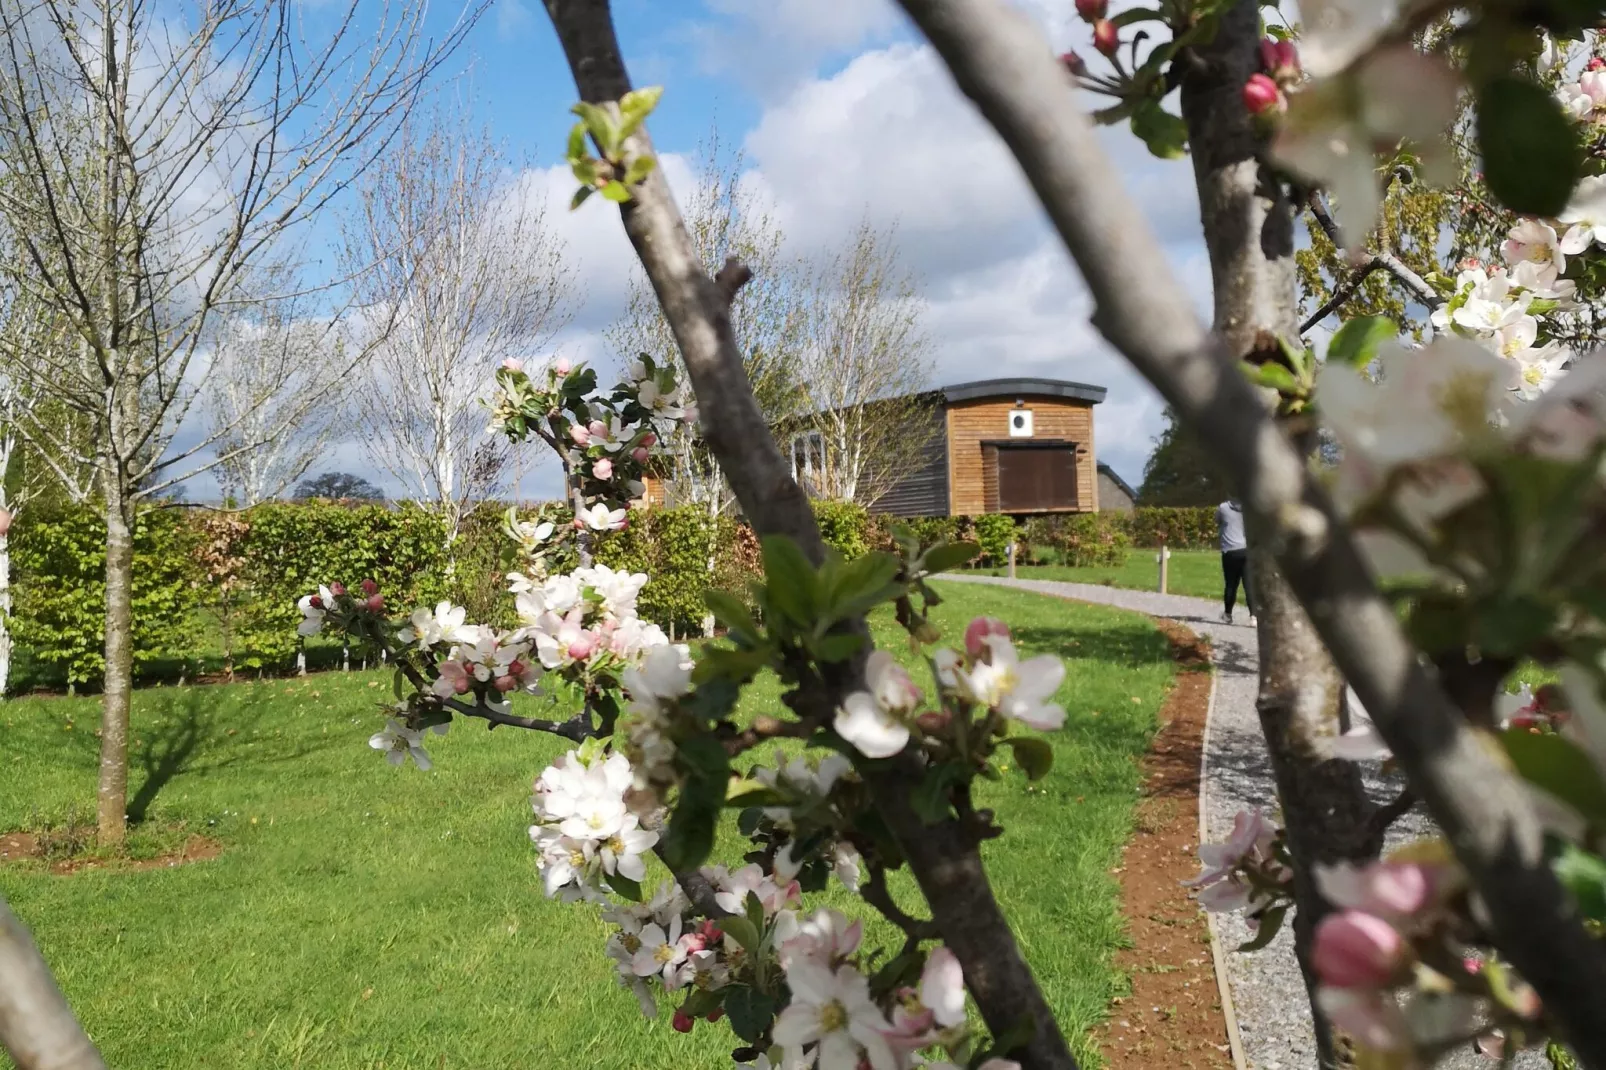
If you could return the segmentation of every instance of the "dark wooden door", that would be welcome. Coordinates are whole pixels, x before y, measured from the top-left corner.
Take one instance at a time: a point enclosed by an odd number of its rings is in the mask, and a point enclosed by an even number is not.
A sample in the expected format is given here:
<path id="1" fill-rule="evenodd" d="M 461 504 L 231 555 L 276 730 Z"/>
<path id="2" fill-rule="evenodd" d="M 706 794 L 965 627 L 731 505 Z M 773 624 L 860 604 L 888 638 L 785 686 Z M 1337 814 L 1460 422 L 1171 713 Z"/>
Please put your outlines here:
<path id="1" fill-rule="evenodd" d="M 1008 513 L 1074 509 L 1077 505 L 1077 480 L 1076 449 L 1074 445 L 998 448 L 997 455 L 999 510 Z"/>

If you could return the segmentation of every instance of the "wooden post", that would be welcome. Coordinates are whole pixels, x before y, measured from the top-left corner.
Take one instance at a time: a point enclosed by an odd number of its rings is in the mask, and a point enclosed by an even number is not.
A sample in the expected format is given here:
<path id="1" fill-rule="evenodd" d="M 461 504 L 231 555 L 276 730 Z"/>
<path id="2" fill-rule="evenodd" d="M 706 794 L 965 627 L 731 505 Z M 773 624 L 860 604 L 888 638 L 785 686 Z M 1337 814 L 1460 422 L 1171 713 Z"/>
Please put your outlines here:
<path id="1" fill-rule="evenodd" d="M 1158 592 L 1166 595 L 1168 584 L 1168 568 L 1169 550 L 1162 539 L 1157 557 L 1159 569 Z"/>
<path id="2" fill-rule="evenodd" d="M 1017 547 L 1016 543 L 1012 542 L 1007 545 L 1008 569 L 1008 576 L 1012 579 L 1016 578 L 1016 557 Z"/>

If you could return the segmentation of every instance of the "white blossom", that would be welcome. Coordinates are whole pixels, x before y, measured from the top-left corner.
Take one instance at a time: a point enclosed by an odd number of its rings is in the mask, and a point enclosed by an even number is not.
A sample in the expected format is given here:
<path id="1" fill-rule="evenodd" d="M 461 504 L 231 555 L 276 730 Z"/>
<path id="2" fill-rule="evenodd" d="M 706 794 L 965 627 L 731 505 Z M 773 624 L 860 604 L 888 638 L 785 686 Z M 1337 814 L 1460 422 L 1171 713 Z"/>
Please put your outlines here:
<path id="1" fill-rule="evenodd" d="M 805 1066 L 817 1066 L 822 1070 L 856 1070 L 863 1058 L 873 1070 L 897 1070 L 898 1059 L 884 1034 L 892 1026 L 870 997 L 867 979 L 849 964 L 833 970 L 810 957 L 795 959 L 785 972 L 793 1000 L 779 1016 L 773 1030 L 774 1040 L 793 1057 L 802 1056 Z"/>
<path id="2" fill-rule="evenodd" d="M 628 513 L 624 508 L 610 509 L 606 503 L 598 502 L 577 512 L 576 517 L 585 527 L 595 531 L 607 531 L 620 530 L 626 526 Z"/>
<path id="3" fill-rule="evenodd" d="M 1560 240 L 1559 247 L 1564 253 L 1576 255 L 1585 251 L 1593 244 L 1606 245 L 1606 176 L 1590 176 L 1581 180 L 1575 189 L 1571 201 L 1558 217 L 1558 222 L 1568 226 Z"/>
<path id="4" fill-rule="evenodd" d="M 409 624 L 398 633 L 398 639 L 405 644 L 417 643 L 420 650 L 426 650 L 435 645 L 460 643 L 473 644 L 480 638 L 480 630 L 477 626 L 465 624 L 466 610 L 447 601 L 440 601 L 432 612 L 425 608 L 416 609 L 411 615 Z"/>
<path id="5" fill-rule="evenodd" d="M 987 660 L 979 661 L 967 672 L 959 673 L 960 687 L 976 702 L 1038 730 L 1056 730 L 1064 724 L 1065 712 L 1061 706 L 1050 701 L 1064 680 L 1065 670 L 1061 660 L 1051 655 L 1041 655 L 1021 662 L 1010 638 L 1002 635 L 988 635 L 982 641 L 987 651 Z"/>
<path id="6" fill-rule="evenodd" d="M 401 766 L 410 756 L 420 770 L 428 771 L 433 764 L 421 744 L 421 732 L 407 727 L 395 718 L 388 718 L 384 728 L 369 739 L 369 746 L 384 752 L 390 765 Z"/>
<path id="7" fill-rule="evenodd" d="M 299 599 L 297 605 L 304 618 L 297 629 L 299 635 L 309 637 L 318 634 L 321 630 L 327 610 L 333 603 L 334 597 L 328 586 L 320 586 L 317 596 L 309 595 Z"/>

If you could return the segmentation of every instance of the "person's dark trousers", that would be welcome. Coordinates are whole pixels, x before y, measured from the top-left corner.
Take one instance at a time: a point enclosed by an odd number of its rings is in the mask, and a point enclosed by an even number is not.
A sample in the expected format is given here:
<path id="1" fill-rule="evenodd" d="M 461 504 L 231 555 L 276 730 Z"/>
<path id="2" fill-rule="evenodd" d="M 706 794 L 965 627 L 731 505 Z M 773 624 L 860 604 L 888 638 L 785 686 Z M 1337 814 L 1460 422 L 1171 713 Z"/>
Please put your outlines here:
<path id="1" fill-rule="evenodd" d="M 1230 616 L 1236 604 L 1238 587 L 1242 583 L 1244 596 L 1244 604 L 1252 616 L 1254 612 L 1248 566 L 1247 550 L 1223 551 L 1221 555 L 1224 580 L 1224 610 Z"/>

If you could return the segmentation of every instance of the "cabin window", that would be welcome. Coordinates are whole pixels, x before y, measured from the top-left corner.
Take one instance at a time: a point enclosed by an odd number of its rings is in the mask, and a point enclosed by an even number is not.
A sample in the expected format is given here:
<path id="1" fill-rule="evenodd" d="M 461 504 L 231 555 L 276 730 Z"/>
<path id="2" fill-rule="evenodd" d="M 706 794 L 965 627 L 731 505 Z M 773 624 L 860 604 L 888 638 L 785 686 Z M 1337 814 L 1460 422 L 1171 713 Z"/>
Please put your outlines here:
<path id="1" fill-rule="evenodd" d="M 1049 446 L 996 448 L 997 490 L 1000 511 L 1007 513 L 1070 510 L 1078 508 L 1077 449 L 1073 443 Z"/>

